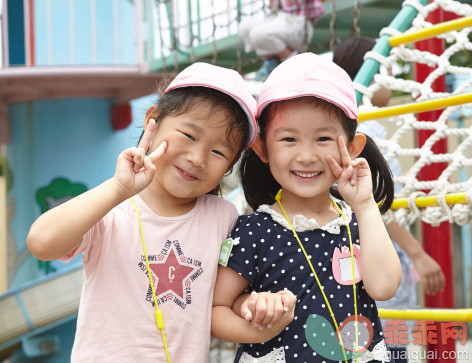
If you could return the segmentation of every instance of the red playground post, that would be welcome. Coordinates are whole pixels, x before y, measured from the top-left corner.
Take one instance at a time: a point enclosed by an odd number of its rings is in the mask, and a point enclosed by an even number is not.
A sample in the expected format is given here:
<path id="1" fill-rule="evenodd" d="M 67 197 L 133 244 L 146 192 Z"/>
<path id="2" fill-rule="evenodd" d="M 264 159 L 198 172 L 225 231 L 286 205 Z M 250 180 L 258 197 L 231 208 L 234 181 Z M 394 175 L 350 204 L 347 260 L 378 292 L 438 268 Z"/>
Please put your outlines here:
<path id="1" fill-rule="evenodd" d="M 429 308 L 454 308 L 454 298 L 451 229 L 450 222 L 443 222 L 437 228 L 422 222 L 423 245 L 426 252 L 439 263 L 444 273 L 446 280 L 445 290 L 434 295 L 425 295 L 425 306 Z M 434 359 L 429 358 L 427 362 L 455 362 L 455 347 L 455 340 L 442 336 L 441 326 L 436 322 L 436 329 L 429 332 L 423 332 L 423 334 L 428 333 L 428 351 L 434 352 Z M 439 55 L 444 52 L 444 40 L 433 38 L 415 43 L 416 49 Z M 423 167 L 418 176 L 418 180 L 436 180 L 447 166 L 447 163 L 436 163 Z M 434 69 L 424 64 L 415 63 L 416 81 L 422 83 Z M 416 115 L 419 121 L 436 121 L 444 110 L 437 110 Z M 445 17 L 442 8 L 430 12 L 426 20 L 434 24 L 443 22 Z M 445 76 L 441 76 L 433 83 L 432 88 L 434 92 L 446 92 Z M 442 139 L 434 145 L 433 150 L 434 154 L 447 153 L 447 139 Z M 418 145 L 422 146 L 433 131 L 427 130 L 418 130 Z"/>

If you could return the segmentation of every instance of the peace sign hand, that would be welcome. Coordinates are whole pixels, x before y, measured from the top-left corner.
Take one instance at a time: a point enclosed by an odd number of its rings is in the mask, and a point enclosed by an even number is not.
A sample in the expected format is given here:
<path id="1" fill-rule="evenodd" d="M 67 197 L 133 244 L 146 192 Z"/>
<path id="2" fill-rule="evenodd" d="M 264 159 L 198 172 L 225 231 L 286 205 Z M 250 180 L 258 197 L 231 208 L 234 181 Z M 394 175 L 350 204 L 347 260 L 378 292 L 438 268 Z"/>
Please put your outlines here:
<path id="1" fill-rule="evenodd" d="M 137 147 L 132 147 L 125 150 L 118 156 L 116 168 L 114 177 L 122 187 L 128 198 L 140 192 L 148 186 L 153 179 L 155 172 L 155 167 L 154 163 L 163 155 L 167 147 L 167 142 L 163 141 L 151 154 L 147 156 L 146 152 L 149 148 L 156 130 L 156 125 L 155 120 L 150 119 L 143 136 Z"/>
<path id="2" fill-rule="evenodd" d="M 361 205 L 372 200 L 373 198 L 371 172 L 367 161 L 363 158 L 359 158 L 352 160 L 342 137 L 338 136 L 337 142 L 341 158 L 341 165 L 329 153 L 326 157 L 326 160 L 331 169 L 331 170 L 338 180 L 338 191 L 346 202 L 354 209 L 357 205 Z"/>

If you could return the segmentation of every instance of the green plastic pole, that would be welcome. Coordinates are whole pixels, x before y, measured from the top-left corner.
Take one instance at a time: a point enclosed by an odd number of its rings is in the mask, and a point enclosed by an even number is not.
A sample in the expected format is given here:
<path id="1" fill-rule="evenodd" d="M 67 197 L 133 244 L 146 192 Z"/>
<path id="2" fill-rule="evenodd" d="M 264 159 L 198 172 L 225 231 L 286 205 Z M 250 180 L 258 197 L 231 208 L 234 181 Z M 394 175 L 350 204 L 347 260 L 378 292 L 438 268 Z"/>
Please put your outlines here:
<path id="1" fill-rule="evenodd" d="M 416 16 L 418 11 L 410 5 L 406 5 L 396 16 L 389 25 L 389 28 L 395 29 L 401 32 L 406 31 Z M 380 65 L 378 61 L 371 58 L 366 59 L 355 78 L 354 82 L 361 84 L 365 86 L 369 86 L 375 74 L 378 72 Z M 389 45 L 390 35 L 385 34 L 381 36 L 372 50 L 372 51 L 380 54 L 384 56 L 388 55 L 392 47 Z M 357 104 L 359 104 L 362 98 L 362 94 L 358 91 L 356 91 Z M 424 6 L 428 4 L 430 0 L 417 0 L 417 2 Z"/>

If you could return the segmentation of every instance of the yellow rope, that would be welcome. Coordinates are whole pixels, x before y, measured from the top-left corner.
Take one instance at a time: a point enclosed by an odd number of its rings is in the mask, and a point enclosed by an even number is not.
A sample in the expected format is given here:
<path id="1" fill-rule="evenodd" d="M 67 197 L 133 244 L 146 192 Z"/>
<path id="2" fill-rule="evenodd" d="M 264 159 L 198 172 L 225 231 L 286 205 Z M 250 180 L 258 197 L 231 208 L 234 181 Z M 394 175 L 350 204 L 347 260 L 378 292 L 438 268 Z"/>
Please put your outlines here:
<path id="1" fill-rule="evenodd" d="M 324 292 L 323 288 L 315 270 L 307 254 L 305 249 L 302 244 L 283 207 L 281 201 L 282 193 L 282 189 L 280 189 L 277 194 L 275 198 L 285 217 L 291 229 L 294 236 L 298 242 L 303 253 L 310 267 L 325 301 L 328 308 L 336 329 L 338 332 L 338 337 L 343 350 L 344 359 L 347 363 L 347 359 L 342 339 L 340 333 L 339 328 L 330 304 Z M 358 337 L 357 314 L 357 300 L 355 280 L 355 272 L 353 251 L 351 235 L 349 225 L 345 216 L 341 209 L 337 206 L 335 202 L 331 199 L 335 208 L 341 215 L 346 224 L 347 228 L 350 245 L 351 257 L 351 262 L 353 281 L 354 302 L 355 316 L 356 353 L 358 348 Z M 356 356 L 356 360 L 358 363 L 358 356 Z"/>
<path id="2" fill-rule="evenodd" d="M 164 331 L 164 325 L 163 316 L 161 311 L 158 306 L 154 286 L 152 279 L 151 272 L 149 264 L 147 251 L 144 236 L 142 225 L 139 212 L 134 198 L 130 198 L 136 212 L 138 220 L 140 231 L 143 248 L 146 264 L 148 276 L 152 292 L 155 308 L 155 315 L 157 328 L 161 331 L 162 338 L 167 358 L 168 363 L 171 362 Z"/>

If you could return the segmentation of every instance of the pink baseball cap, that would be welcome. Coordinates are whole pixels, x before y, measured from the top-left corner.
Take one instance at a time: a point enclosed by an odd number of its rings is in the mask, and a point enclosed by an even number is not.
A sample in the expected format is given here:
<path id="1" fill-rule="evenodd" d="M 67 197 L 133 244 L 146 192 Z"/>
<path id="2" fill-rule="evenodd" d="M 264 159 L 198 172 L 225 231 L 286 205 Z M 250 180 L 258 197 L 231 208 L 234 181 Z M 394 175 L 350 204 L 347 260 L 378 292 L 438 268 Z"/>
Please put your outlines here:
<path id="1" fill-rule="evenodd" d="M 201 86 L 215 89 L 224 93 L 230 96 L 237 101 L 247 115 L 249 127 L 249 138 L 246 144 L 246 148 L 249 148 L 255 140 L 257 127 L 255 116 L 257 108 L 257 102 L 248 90 L 244 81 L 238 72 L 233 70 L 205 63 L 198 62 L 191 65 L 178 74 L 165 91 L 164 94 L 173 89 L 192 86 Z"/>
<path id="2" fill-rule="evenodd" d="M 312 53 L 304 53 L 292 57 L 283 62 L 274 69 L 262 86 L 259 97 L 258 117 L 268 104 L 274 102 L 308 96 L 312 96 L 320 98 L 332 103 L 342 109 L 349 118 L 357 120 L 358 113 L 355 92 L 352 82 L 348 74 L 341 68 L 331 61 L 325 58 Z"/>

